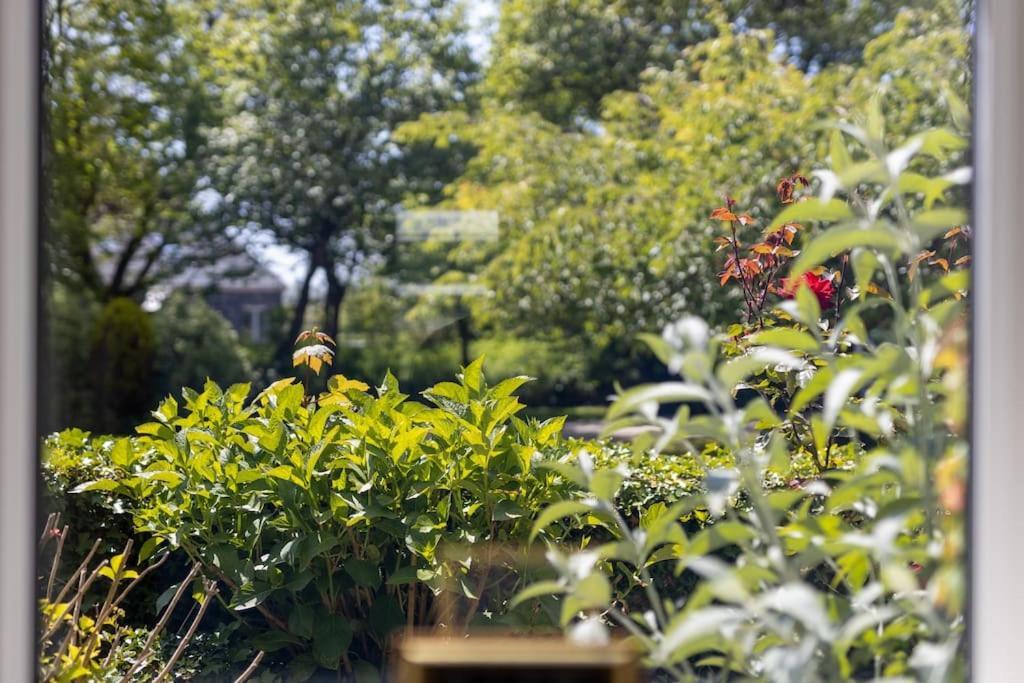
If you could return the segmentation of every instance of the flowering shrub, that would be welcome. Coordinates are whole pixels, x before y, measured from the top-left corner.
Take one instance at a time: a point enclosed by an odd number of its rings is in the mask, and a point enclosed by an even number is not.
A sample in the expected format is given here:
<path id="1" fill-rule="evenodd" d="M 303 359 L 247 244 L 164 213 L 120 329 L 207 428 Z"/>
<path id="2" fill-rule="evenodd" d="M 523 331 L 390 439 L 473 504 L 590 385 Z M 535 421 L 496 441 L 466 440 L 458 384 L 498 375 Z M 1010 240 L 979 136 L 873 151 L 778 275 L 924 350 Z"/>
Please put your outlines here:
<path id="1" fill-rule="evenodd" d="M 970 175 L 962 170 L 927 176 L 921 173 L 953 158 L 964 142 L 948 130 L 934 130 L 913 137 L 891 152 L 885 148 L 878 111 L 871 111 L 864 127 L 844 126 L 843 131 L 859 143 L 864 157 L 854 162 L 839 131 L 832 137 L 831 169 L 818 171 L 819 196 L 789 203 L 763 233 L 768 238 L 798 221 L 834 224 L 805 240 L 802 250 L 741 252 L 736 227 L 751 224 L 730 202 L 712 216 L 730 225 L 723 243 L 730 252 L 721 281 L 737 280 L 743 290 L 747 325 L 720 338 L 699 319 L 685 318 L 648 342 L 679 380 L 633 388 L 620 393 L 608 414 L 614 425 L 645 424 L 654 429 L 639 444 L 653 456 L 684 450 L 703 464 L 703 487 L 669 506 L 648 506 L 631 522 L 617 504 L 627 474 L 620 468 L 600 467 L 584 454 L 574 475 L 581 492 L 546 509 L 534 524 L 533 536 L 546 537 L 560 519 L 581 517 L 599 523 L 603 539 L 567 555 L 556 535 L 546 539 L 558 579 L 531 585 L 516 600 L 555 602 L 566 628 L 592 636 L 606 626 L 623 631 L 645 651 L 650 665 L 681 681 L 736 676 L 778 681 L 841 680 L 904 676 L 936 681 L 963 677 L 963 504 L 966 445 L 964 437 L 964 310 L 967 273 L 933 257 L 935 241 L 967 237 L 963 210 L 934 204 Z M 776 491 L 765 485 L 773 470 L 790 460 L 793 433 L 804 435 L 821 473 Z M 784 258 L 788 260 L 788 282 L 804 283 L 777 291 L 784 299 L 769 317 L 764 306 Z M 696 506 L 706 507 L 714 521 L 694 533 L 680 522 Z M 665 565 L 695 585 L 683 593 L 655 572 Z M 700 457 L 707 442 L 732 454 L 732 464 Z M 853 451 L 841 468 L 832 456 L 842 447 Z M 779 185 L 785 202 L 798 179 Z M 674 417 L 661 417 L 659 406 L 677 406 Z"/>

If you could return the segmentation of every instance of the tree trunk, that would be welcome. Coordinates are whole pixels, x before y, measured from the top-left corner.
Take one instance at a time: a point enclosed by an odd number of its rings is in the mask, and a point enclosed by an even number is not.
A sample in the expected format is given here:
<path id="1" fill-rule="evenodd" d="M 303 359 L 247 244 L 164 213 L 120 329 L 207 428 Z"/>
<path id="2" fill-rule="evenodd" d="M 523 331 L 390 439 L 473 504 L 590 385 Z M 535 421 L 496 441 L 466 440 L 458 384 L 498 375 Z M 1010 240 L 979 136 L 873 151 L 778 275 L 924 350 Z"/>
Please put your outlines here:
<path id="1" fill-rule="evenodd" d="M 290 323 L 285 336 L 281 340 L 277 350 L 275 356 L 282 364 L 291 367 L 291 357 L 295 340 L 302 330 L 309 299 L 311 280 L 321 265 L 321 260 L 318 253 L 318 249 L 310 250 L 310 261 L 307 273 L 303 281 Z"/>
<path id="2" fill-rule="evenodd" d="M 332 263 L 328 264 L 325 268 L 328 284 L 324 305 L 324 314 L 323 331 L 337 341 L 338 337 L 340 311 L 347 289 L 337 276 Z"/>
<path id="3" fill-rule="evenodd" d="M 456 326 L 460 345 L 461 361 L 463 367 L 468 366 L 472 360 L 470 357 L 470 344 L 472 337 L 469 315 L 468 311 L 460 306 L 459 316 L 456 322 Z"/>

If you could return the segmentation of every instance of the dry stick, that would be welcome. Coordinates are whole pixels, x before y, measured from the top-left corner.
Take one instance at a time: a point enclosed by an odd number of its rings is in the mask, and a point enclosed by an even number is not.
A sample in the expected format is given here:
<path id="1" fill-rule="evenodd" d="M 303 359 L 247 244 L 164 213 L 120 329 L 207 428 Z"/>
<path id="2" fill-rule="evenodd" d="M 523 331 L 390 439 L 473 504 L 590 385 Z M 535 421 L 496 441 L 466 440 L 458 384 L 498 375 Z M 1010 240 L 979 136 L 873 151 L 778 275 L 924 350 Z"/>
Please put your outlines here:
<path id="1" fill-rule="evenodd" d="M 52 591 L 60 561 L 63 547 L 69 532 L 69 527 L 65 525 L 58 539 L 58 543 L 52 563 L 46 590 L 46 600 L 49 601 L 52 595 Z"/>
<path id="2" fill-rule="evenodd" d="M 117 590 L 127 567 L 129 557 L 134 541 L 129 538 L 121 555 L 121 560 L 111 581 L 111 585 L 105 598 L 97 619 L 97 624 L 101 625 L 105 623 L 113 610 L 113 601 L 117 594 Z M 96 628 L 84 646 L 84 654 L 86 661 L 97 643 L 101 628 Z"/>
<path id="3" fill-rule="evenodd" d="M 115 653 L 123 632 L 121 629 L 115 631 L 113 639 L 112 639 L 108 653 L 103 662 L 103 666 L 105 669 L 109 665 L 112 658 Z"/>
<path id="4" fill-rule="evenodd" d="M 59 513 L 51 513 L 47 518 L 38 543 L 40 552 L 44 548 L 50 538 L 49 534 L 56 526 L 60 522 L 55 519 L 59 516 Z"/>
<path id="5" fill-rule="evenodd" d="M 284 631 L 288 630 L 287 624 L 268 610 L 263 604 L 255 606 L 255 609 L 272 625 L 280 630 Z M 225 583 L 231 590 L 237 592 L 237 585 L 218 568 L 214 565 L 205 565 L 207 569 L 211 570 L 216 575 L 218 579 Z"/>
<path id="6" fill-rule="evenodd" d="M 114 601 L 113 606 L 117 608 L 120 604 L 138 583 L 142 581 L 148 574 L 154 571 L 162 565 L 169 557 L 171 553 L 165 553 L 159 561 L 151 565 L 144 570 L 132 581 L 128 585 L 124 590 Z"/>
<path id="7" fill-rule="evenodd" d="M 80 563 L 79 567 L 75 570 L 75 574 L 82 572 L 86 572 L 89 563 L 97 551 L 101 543 L 100 539 L 97 539 L 83 561 Z M 71 583 L 70 580 L 59 593 L 54 602 L 59 604 L 65 596 L 70 587 Z"/>
<path id="8" fill-rule="evenodd" d="M 409 595 L 407 606 L 407 625 L 406 623 L 407 632 L 411 633 L 414 627 L 416 610 L 416 600 L 417 596 L 416 589 L 416 581 L 410 583 L 408 591 Z"/>
<path id="9" fill-rule="evenodd" d="M 99 575 L 99 573 L 103 567 L 107 566 L 107 561 L 103 560 L 92 572 L 84 583 L 79 582 L 79 586 L 73 598 L 69 601 L 69 605 L 73 605 L 81 602 L 85 594 Z M 43 636 L 42 640 L 47 640 L 56 630 L 60 626 L 60 621 L 51 626 Z M 82 570 L 83 576 L 86 569 Z M 56 601 L 59 605 L 60 600 Z"/>
<path id="10" fill-rule="evenodd" d="M 131 677 L 146 661 L 151 654 L 153 643 L 168 621 L 171 614 L 183 595 L 186 589 L 200 569 L 200 565 L 197 561 L 193 566 L 189 573 L 179 586 L 171 600 L 167 605 L 156 626 L 149 634 L 136 661 L 122 679 L 121 683 L 128 683 Z"/>
<path id="11" fill-rule="evenodd" d="M 184 637 L 182 638 L 170 659 L 154 679 L 154 683 L 158 683 L 166 677 L 172 671 L 174 666 L 185 650 L 189 643 L 212 600 L 212 596 L 217 592 L 217 585 L 215 581 L 209 580 L 206 585 L 206 591 L 200 608 Z"/>
<path id="12" fill-rule="evenodd" d="M 234 683 L 243 683 L 255 673 L 265 654 L 265 651 L 260 651 L 249 665 L 234 681 Z"/>
<path id="13" fill-rule="evenodd" d="M 43 676 L 43 680 L 50 680 L 61 662 L 61 658 L 70 644 L 72 637 L 75 633 L 74 625 L 77 624 L 77 618 L 75 618 L 64 639 L 58 649 L 53 655 L 53 663 L 46 675 Z M 85 574 L 85 570 L 78 571 L 69 580 L 68 585 L 75 583 L 81 584 L 84 579 Z M 48 639 L 45 634 L 40 640 L 40 650 L 43 650 Z M 56 622 L 58 626 L 62 623 L 63 617 L 70 605 L 69 605 L 61 615 L 57 618 Z"/>

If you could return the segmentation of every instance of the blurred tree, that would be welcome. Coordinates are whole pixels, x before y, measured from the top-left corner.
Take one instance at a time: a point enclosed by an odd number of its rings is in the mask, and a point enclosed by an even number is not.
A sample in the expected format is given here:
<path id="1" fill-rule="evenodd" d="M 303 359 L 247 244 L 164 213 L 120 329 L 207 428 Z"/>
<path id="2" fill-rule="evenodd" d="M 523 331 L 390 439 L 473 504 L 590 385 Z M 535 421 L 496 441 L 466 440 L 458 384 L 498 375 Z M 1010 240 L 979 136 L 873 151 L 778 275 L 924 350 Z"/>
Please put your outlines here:
<path id="1" fill-rule="evenodd" d="M 537 112 L 550 121 L 563 125 L 571 125 L 597 115 L 602 97 L 617 90 L 636 90 L 642 72 L 649 66 L 670 67 L 684 47 L 712 35 L 713 29 L 706 16 L 713 3 L 703 0 L 508 0 L 501 3 L 500 19 L 491 52 L 492 62 L 486 76 L 484 91 L 503 107 Z"/>
<path id="2" fill-rule="evenodd" d="M 507 0 L 501 3 L 500 19 L 491 52 L 493 58 L 484 82 L 484 92 L 504 110 L 535 112 L 558 125 L 578 127 L 599 116 L 603 97 L 616 91 L 638 91 L 646 68 L 672 69 L 683 58 L 683 49 L 716 35 L 720 26 L 729 24 L 735 32 L 771 28 L 776 34 L 774 53 L 805 70 L 816 70 L 835 62 L 860 63 L 865 45 L 891 28 L 902 8 L 926 8 L 951 26 L 971 12 L 971 0 Z"/>
<path id="3" fill-rule="evenodd" d="M 51 0 L 45 4 L 46 34 L 44 93 L 48 123 L 44 160 L 49 187 L 46 206 L 49 228 L 47 245 L 52 276 L 75 287 L 87 289 L 102 302 L 126 295 L 140 300 L 148 288 L 200 260 L 211 260 L 231 246 L 231 234 L 197 207 L 196 200 L 205 178 L 205 127 L 218 119 L 218 93 L 216 86 L 204 76 L 203 11 L 198 0 L 157 0 L 141 3 L 124 0 L 73 2 Z"/>
<path id="4" fill-rule="evenodd" d="M 474 320 L 486 331 L 545 340 L 576 339 L 587 346 L 590 372 L 608 379 L 622 362 L 637 368 L 635 333 L 654 330 L 686 311 L 723 323 L 737 318 L 735 293 L 718 288 L 713 240 L 717 226 L 707 218 L 728 192 L 763 225 L 778 209 L 773 190 L 778 178 L 798 170 L 810 173 L 806 160 L 825 157 L 828 132 L 823 123 L 858 109 L 881 88 L 891 100 L 889 134 L 897 142 L 919 127 L 949 123 L 952 103 L 968 91 L 968 39 L 962 23 L 939 11 L 919 10 L 902 13 L 887 32 L 867 44 L 861 65 L 835 63 L 810 75 L 779 58 L 771 32 L 716 25 L 714 38 L 690 46 L 671 68 L 647 68 L 635 89 L 603 96 L 596 120 L 582 129 L 564 128 L 534 113 L 490 102 L 477 117 L 459 113 L 426 116 L 401 130 L 402 137 L 447 144 L 457 138 L 478 150 L 459 180 L 449 185 L 445 207 L 499 210 L 501 216 L 501 242 L 491 252 L 481 278 L 496 296 L 474 311 Z M 464 245 L 448 254 L 453 271 L 480 254 L 478 245 Z"/>
<path id="5" fill-rule="evenodd" d="M 856 63 L 861 61 L 867 44 L 892 28 L 900 11 L 911 9 L 925 10 L 947 26 L 958 24 L 963 25 L 973 10 L 973 0 L 724 0 L 731 18 L 748 26 L 773 28 L 787 56 L 802 68 L 820 69 L 834 62 Z"/>
<path id="6" fill-rule="evenodd" d="M 119 297 L 109 301 L 100 312 L 94 323 L 89 340 L 90 355 L 88 367 L 80 369 L 93 377 L 93 390 L 92 421 L 80 419 L 77 423 L 100 433 L 127 433 L 147 414 L 153 394 L 153 376 L 156 340 L 152 323 L 148 315 L 131 298 Z"/>
<path id="7" fill-rule="evenodd" d="M 253 381 L 253 369 L 246 350 L 236 332 L 227 320 L 205 302 L 201 296 L 184 292 L 175 292 L 166 299 L 159 310 L 153 316 L 153 325 L 158 344 L 155 361 L 156 384 L 154 394 L 160 396 L 169 394 L 177 396 L 183 387 L 201 388 L 208 378 L 222 386 Z"/>
<path id="8" fill-rule="evenodd" d="M 277 4 L 271 12 L 262 10 L 264 3 L 252 3 L 246 18 L 248 35 L 258 35 L 245 73 L 237 74 L 235 87 L 241 109 L 218 134 L 223 160 L 216 179 L 223 196 L 222 209 L 249 228 L 270 230 L 280 243 L 308 254 L 308 263 L 287 335 L 283 336 L 278 356 L 289 358 L 292 342 L 304 323 L 314 274 L 322 270 L 327 279 L 322 329 L 336 338 L 339 311 L 350 282 L 383 260 L 394 243 L 394 212 L 409 194 L 435 198 L 446 182 L 455 177 L 461 167 L 458 149 L 411 145 L 401 148 L 392 137 L 396 126 L 428 112 L 467 107 L 467 90 L 477 78 L 459 4 L 402 0 L 369 3 L 355 0 L 291 0 Z"/>

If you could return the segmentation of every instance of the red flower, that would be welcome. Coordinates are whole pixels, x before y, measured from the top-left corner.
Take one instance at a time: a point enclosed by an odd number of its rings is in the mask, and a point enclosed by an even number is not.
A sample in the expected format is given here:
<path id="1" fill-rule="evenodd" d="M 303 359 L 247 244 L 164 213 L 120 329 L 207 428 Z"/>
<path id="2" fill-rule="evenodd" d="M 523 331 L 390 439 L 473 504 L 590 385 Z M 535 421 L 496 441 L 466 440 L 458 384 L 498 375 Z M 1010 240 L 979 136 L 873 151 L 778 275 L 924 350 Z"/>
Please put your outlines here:
<path id="1" fill-rule="evenodd" d="M 782 285 L 780 292 L 785 298 L 793 298 L 797 290 L 800 285 L 806 285 L 815 294 L 822 309 L 828 309 L 832 304 L 835 293 L 835 288 L 831 280 L 807 271 L 797 283 L 793 283 L 790 278 L 783 278 L 781 283 Z"/>

